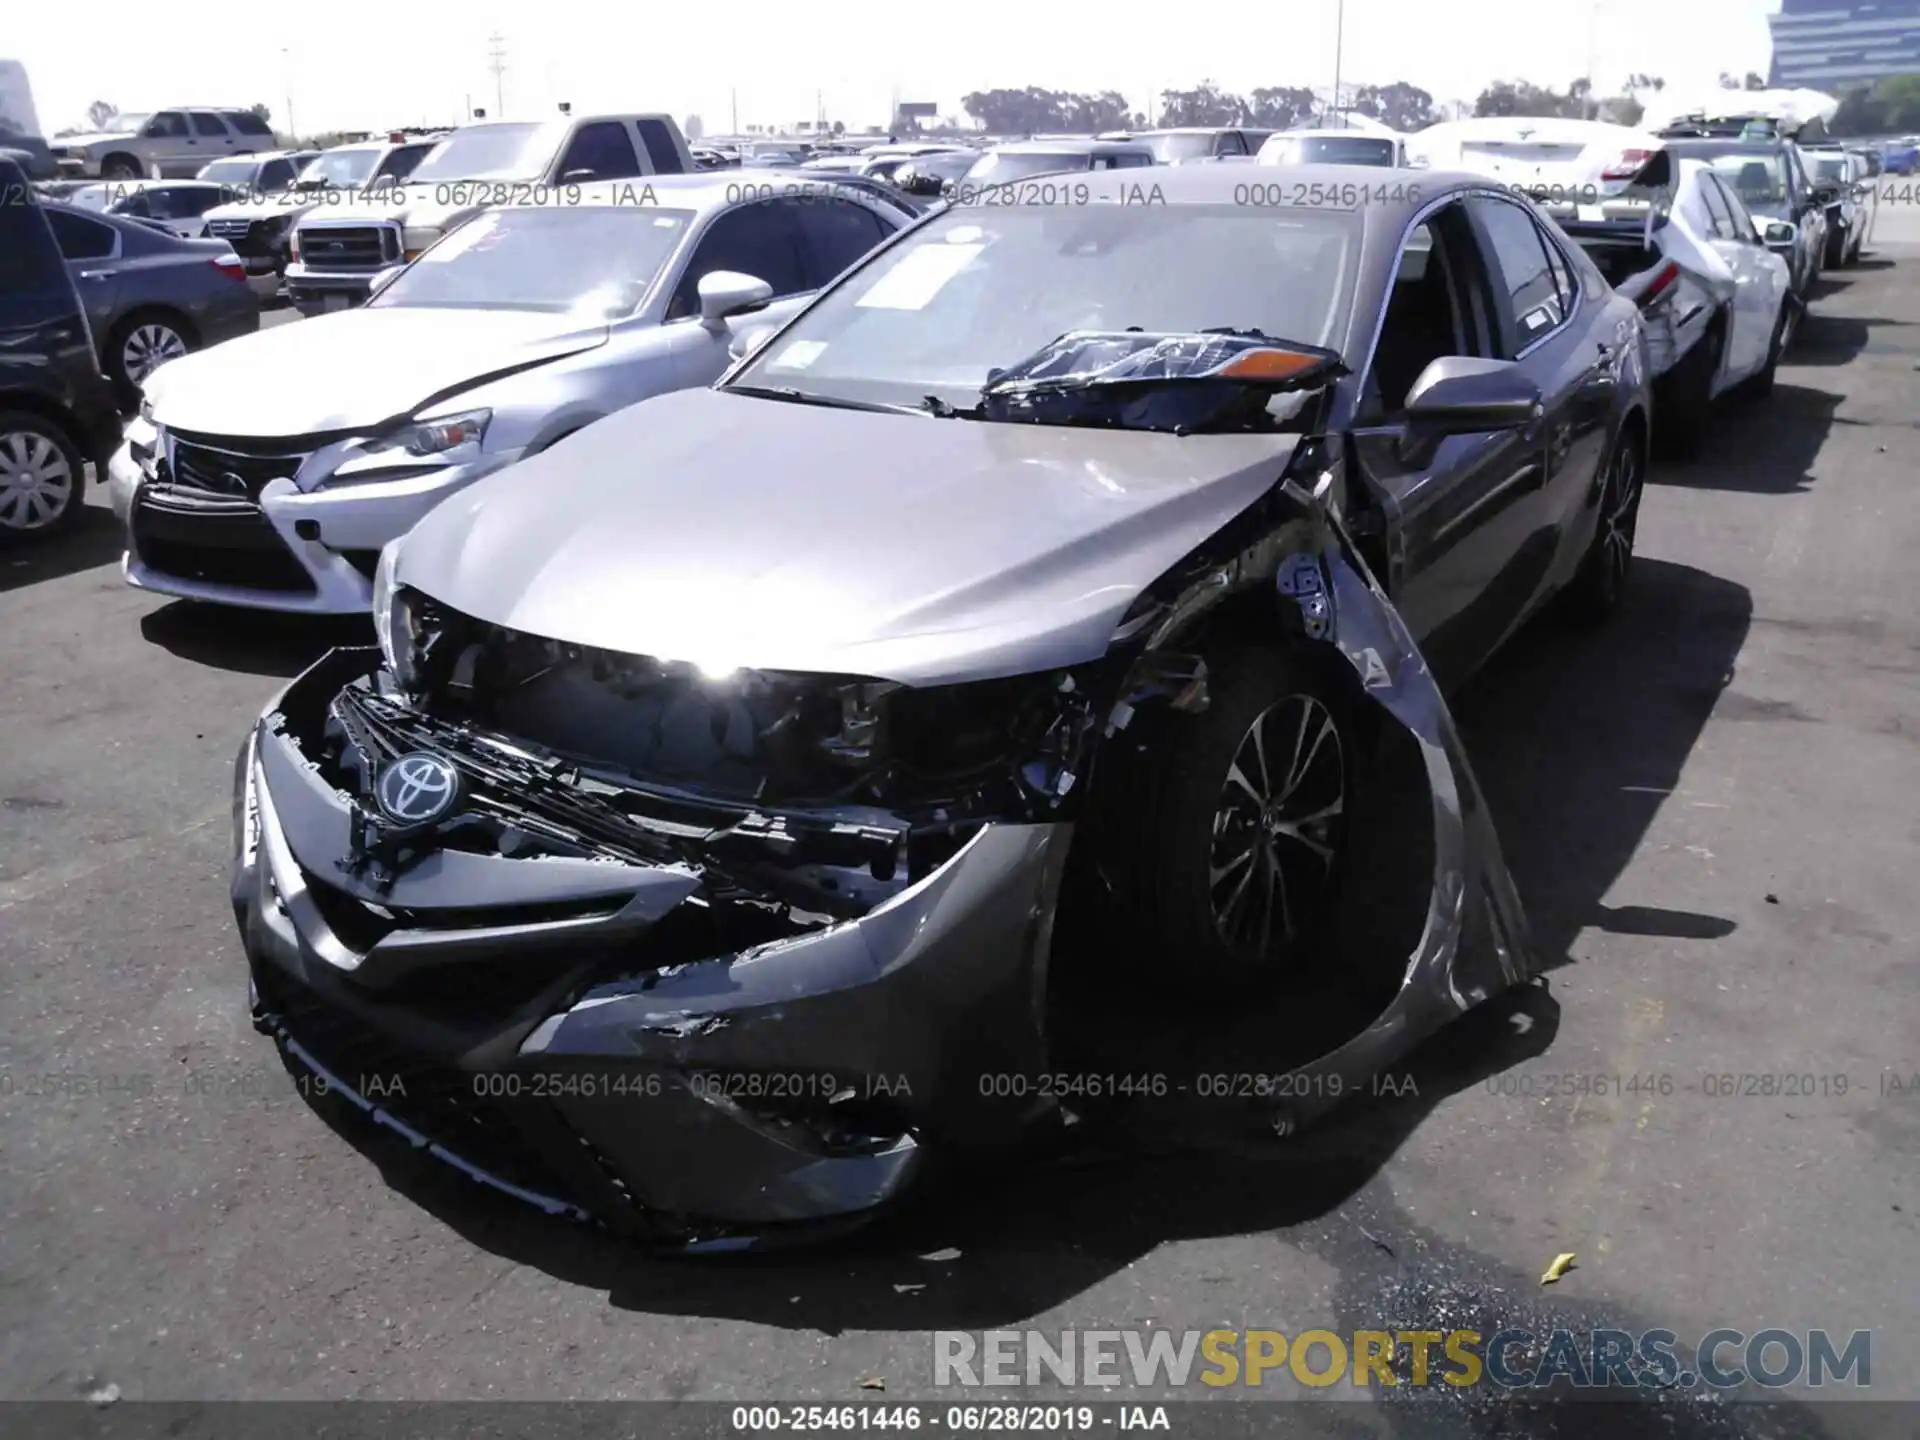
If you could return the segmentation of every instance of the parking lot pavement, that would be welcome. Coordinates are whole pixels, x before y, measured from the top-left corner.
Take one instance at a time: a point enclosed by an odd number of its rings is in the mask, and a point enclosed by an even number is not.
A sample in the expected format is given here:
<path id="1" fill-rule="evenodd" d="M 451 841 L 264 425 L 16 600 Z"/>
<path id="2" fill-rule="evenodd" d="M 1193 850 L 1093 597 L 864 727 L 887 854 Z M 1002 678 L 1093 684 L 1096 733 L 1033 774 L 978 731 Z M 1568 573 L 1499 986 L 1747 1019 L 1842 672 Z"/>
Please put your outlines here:
<path id="1" fill-rule="evenodd" d="M 1920 1088 L 1920 889 L 1913 876 L 1920 773 L 1920 503 L 1914 449 L 1920 409 L 1920 251 L 1828 280 L 1770 404 L 1732 411 L 1698 464 L 1657 470 L 1646 496 L 1630 603 L 1611 629 L 1584 639 L 1537 626 L 1460 700 L 1459 715 L 1550 966 L 1545 989 L 1425 1048 L 1403 1093 L 1257 1149 L 1036 1168 L 983 1180 L 845 1248 L 741 1263 L 651 1260 L 532 1217 L 331 1128 L 293 1089 L 245 1017 L 245 978 L 225 894 L 233 748 L 280 678 L 355 629 L 201 613 L 126 590 L 105 511 L 55 549 L 0 556 L 0 649 L 7 742 L 0 752 L 0 1396 L 68 1397 L 111 1382 L 124 1397 L 821 1398 L 933 1395 L 929 1329 L 1004 1327 L 1497 1328 L 1556 1320 L 1673 1329 L 1872 1329 L 1874 1393 L 1920 1397 Z M 1385 1406 L 1367 1434 L 1451 1434 L 1448 1408 Z M 1663 1434 L 1741 1433 L 1739 1414 L 1679 1403 Z M 1865 1411 L 1813 1404 L 1795 1422 L 1807 1433 L 1850 1435 Z M 1549 1291 L 1539 1272 L 1563 1250 L 1578 1264 Z"/>

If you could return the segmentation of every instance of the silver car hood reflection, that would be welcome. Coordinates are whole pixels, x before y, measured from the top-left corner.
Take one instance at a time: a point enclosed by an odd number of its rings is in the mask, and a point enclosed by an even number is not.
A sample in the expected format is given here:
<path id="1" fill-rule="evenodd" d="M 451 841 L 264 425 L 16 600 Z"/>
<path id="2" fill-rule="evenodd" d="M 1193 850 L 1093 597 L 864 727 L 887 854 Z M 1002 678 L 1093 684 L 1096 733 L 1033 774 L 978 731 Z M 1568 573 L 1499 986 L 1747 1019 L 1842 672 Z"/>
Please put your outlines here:
<path id="1" fill-rule="evenodd" d="M 695 389 L 649 400 L 596 423 L 548 451 L 467 489 L 431 513 L 403 542 L 394 578 L 460 611 L 515 630 L 582 645 L 696 663 L 719 673 L 738 667 L 862 675 L 922 686 L 1024 673 L 1097 658 L 1141 591 L 1278 482 L 1296 443 L 1292 436 L 1234 434 L 1190 436 L 878 414 Z"/>

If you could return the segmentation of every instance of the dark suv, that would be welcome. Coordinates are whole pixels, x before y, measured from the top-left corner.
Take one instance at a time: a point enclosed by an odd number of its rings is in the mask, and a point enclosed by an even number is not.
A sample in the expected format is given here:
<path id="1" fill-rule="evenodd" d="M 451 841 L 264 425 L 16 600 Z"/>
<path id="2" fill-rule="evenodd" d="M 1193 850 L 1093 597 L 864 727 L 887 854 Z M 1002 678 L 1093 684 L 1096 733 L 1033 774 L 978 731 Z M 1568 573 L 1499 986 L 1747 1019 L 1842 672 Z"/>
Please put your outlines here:
<path id="1" fill-rule="evenodd" d="M 121 429 L 113 392 L 99 369 L 87 319 L 37 197 L 19 164 L 0 156 L 0 542 L 49 533 L 77 518 L 82 508 L 87 462 L 104 465 L 119 440 Z"/>

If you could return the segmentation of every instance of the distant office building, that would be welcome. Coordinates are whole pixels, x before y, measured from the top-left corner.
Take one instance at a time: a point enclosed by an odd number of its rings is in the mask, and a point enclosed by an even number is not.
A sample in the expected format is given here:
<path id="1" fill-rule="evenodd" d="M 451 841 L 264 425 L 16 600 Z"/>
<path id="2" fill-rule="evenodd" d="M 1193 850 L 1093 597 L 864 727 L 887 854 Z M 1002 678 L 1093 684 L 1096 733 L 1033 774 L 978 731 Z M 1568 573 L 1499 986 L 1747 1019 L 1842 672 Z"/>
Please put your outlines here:
<path id="1" fill-rule="evenodd" d="M 1920 73 L 1920 0 L 1782 0 L 1780 12 L 1768 18 L 1774 43 L 1770 82 L 1774 87 L 1814 89 L 1836 93 L 1898 74 Z"/>

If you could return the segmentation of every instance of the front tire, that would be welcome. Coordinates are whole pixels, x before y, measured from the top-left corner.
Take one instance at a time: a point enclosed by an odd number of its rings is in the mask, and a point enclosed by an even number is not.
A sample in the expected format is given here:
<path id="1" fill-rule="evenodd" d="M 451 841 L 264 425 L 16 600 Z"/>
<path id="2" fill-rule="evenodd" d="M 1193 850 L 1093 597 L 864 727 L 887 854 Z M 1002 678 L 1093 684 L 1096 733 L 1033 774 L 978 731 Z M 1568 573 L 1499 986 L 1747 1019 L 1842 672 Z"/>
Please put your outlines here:
<path id="1" fill-rule="evenodd" d="M 75 523 L 84 507 L 85 461 L 70 435 L 46 418 L 28 412 L 0 410 L 0 541 L 42 538 Z"/>
<path id="2" fill-rule="evenodd" d="M 1689 460 L 1695 458 L 1702 448 L 1713 405 L 1713 382 L 1721 367 L 1725 340 L 1724 327 L 1717 322 L 1675 369 L 1664 389 L 1658 411 L 1656 437 L 1663 451 L 1675 459 Z"/>
<path id="3" fill-rule="evenodd" d="M 1846 264 L 1850 237 L 1847 229 L 1836 227 L 1829 231 L 1825 251 L 1824 264 L 1827 269 L 1840 269 Z"/>
<path id="4" fill-rule="evenodd" d="M 1645 456 L 1638 429 L 1624 430 L 1613 451 L 1599 502 L 1599 516 L 1593 541 L 1565 594 L 1566 610 L 1575 623 L 1593 627 L 1606 621 L 1620 606 L 1631 569 L 1640 501 L 1644 488 Z"/>
<path id="5" fill-rule="evenodd" d="M 1143 822 L 1158 952 L 1216 982 L 1257 985 L 1296 974 L 1300 954 L 1324 928 L 1341 874 L 1358 749 L 1343 692 L 1303 653 L 1246 647 L 1209 657 L 1209 704 L 1173 737 L 1158 804 Z"/>

